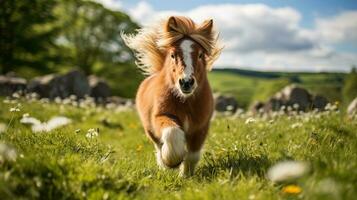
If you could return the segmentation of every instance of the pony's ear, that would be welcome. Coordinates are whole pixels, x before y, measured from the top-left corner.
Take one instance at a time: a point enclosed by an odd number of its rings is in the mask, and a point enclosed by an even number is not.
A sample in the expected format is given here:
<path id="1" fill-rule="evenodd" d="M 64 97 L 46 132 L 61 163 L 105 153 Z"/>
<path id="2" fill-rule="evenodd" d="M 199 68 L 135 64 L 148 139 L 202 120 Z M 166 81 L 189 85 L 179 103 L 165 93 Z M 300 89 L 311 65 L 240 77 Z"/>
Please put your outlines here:
<path id="1" fill-rule="evenodd" d="M 169 32 L 174 32 L 178 31 L 178 24 L 175 17 L 173 16 L 171 16 L 168 20 L 166 24 L 166 31 Z"/>
<path id="2" fill-rule="evenodd" d="M 198 31 L 200 33 L 207 36 L 211 35 L 213 27 L 213 20 L 211 19 L 207 20 L 206 20 L 199 26 Z"/>

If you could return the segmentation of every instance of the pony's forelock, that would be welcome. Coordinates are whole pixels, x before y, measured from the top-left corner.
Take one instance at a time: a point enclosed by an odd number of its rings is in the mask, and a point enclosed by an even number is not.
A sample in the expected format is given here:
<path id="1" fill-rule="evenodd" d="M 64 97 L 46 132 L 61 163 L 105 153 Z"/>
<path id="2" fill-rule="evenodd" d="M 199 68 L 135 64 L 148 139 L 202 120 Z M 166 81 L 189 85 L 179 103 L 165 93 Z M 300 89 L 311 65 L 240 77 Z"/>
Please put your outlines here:
<path id="1" fill-rule="evenodd" d="M 127 46 L 134 50 L 137 60 L 136 62 L 138 66 L 144 73 L 149 75 L 157 72 L 161 70 L 163 66 L 165 57 L 165 51 L 176 42 L 185 37 L 187 37 L 200 44 L 207 54 L 207 70 L 210 70 L 214 62 L 219 56 L 222 50 L 222 48 L 218 41 L 218 35 L 214 29 L 208 32 L 203 32 L 201 28 L 206 28 L 196 24 L 189 18 L 181 16 L 177 16 L 173 17 L 170 17 L 169 20 L 161 20 L 159 23 L 137 30 L 137 34 L 127 35 L 120 33 Z M 169 22 L 172 18 L 175 22 L 175 26 L 170 26 Z"/>

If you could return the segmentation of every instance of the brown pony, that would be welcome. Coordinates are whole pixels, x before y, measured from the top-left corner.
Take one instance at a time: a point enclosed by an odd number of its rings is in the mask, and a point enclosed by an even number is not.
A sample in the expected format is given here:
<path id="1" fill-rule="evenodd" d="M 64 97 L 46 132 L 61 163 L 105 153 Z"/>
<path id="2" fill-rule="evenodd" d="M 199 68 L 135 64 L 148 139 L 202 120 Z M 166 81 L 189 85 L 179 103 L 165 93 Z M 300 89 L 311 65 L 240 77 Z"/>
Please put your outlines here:
<path id="1" fill-rule="evenodd" d="M 136 104 L 145 132 L 155 145 L 157 161 L 160 166 L 166 168 L 177 168 L 182 162 L 180 174 L 185 176 L 193 174 L 194 168 L 200 157 L 200 152 L 208 132 L 210 120 L 213 110 L 213 96 L 207 78 L 207 72 L 218 57 L 221 51 L 217 41 L 218 36 L 213 29 L 213 20 L 208 20 L 199 25 L 194 23 L 191 19 L 179 16 L 173 16 L 158 25 L 147 28 L 140 29 L 136 35 L 121 35 L 126 44 L 135 51 L 139 66 L 148 76 L 141 84 L 136 95 Z"/>

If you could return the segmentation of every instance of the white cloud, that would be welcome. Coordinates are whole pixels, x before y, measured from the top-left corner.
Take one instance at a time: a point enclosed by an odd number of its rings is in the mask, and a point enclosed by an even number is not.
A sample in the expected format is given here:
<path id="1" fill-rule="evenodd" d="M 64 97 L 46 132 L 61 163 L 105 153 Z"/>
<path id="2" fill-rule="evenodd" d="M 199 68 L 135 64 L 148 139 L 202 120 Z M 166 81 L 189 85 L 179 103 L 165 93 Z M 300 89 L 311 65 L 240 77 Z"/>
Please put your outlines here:
<path id="1" fill-rule="evenodd" d="M 217 67 L 245 67 L 250 69 L 263 70 L 311 71 L 348 71 L 353 64 L 357 64 L 357 53 L 339 52 L 332 46 L 343 42 L 357 42 L 357 24 L 355 20 L 357 17 L 357 12 L 345 12 L 333 17 L 316 19 L 316 26 L 312 29 L 301 28 L 300 23 L 302 16 L 297 10 L 289 7 L 273 8 L 263 4 L 226 4 L 206 5 L 200 6 L 184 12 L 179 12 L 171 10 L 159 11 L 154 9 L 151 5 L 144 1 L 137 3 L 137 6 L 128 10 L 133 19 L 142 24 L 147 25 L 170 15 L 182 15 L 189 16 L 197 22 L 210 18 L 214 19 L 214 22 L 221 34 L 221 38 L 225 46 L 222 55 L 215 65 Z"/>
<path id="2" fill-rule="evenodd" d="M 123 7 L 121 0 L 92 0 L 99 3 L 100 3 L 105 7 L 112 10 L 121 10 Z"/>
<path id="3" fill-rule="evenodd" d="M 356 22 L 357 16 L 357 11 L 350 11 L 342 13 L 339 15 L 328 18 L 321 18 L 316 20 L 317 28 L 317 33 L 320 38 L 324 39 L 325 42 L 330 43 L 349 42 L 353 42 L 354 45 L 357 46 L 357 20 Z"/>

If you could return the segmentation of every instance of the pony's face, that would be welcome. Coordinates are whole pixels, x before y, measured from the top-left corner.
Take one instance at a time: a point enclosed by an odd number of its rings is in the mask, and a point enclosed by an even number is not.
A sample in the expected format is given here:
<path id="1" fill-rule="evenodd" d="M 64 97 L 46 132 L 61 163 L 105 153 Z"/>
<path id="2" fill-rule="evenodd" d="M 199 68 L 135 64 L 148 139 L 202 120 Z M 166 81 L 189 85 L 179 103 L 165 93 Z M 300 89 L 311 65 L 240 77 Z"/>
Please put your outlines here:
<path id="1" fill-rule="evenodd" d="M 197 43 L 192 40 L 187 38 L 183 38 L 175 43 L 168 51 L 166 57 L 166 62 L 169 62 L 170 74 L 171 80 L 179 94 L 184 97 L 188 97 L 192 95 L 200 84 L 203 79 L 206 72 L 206 68 L 205 53 L 202 47 Z"/>

